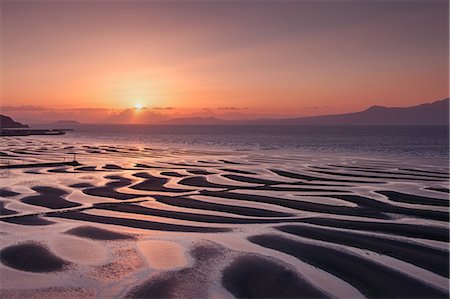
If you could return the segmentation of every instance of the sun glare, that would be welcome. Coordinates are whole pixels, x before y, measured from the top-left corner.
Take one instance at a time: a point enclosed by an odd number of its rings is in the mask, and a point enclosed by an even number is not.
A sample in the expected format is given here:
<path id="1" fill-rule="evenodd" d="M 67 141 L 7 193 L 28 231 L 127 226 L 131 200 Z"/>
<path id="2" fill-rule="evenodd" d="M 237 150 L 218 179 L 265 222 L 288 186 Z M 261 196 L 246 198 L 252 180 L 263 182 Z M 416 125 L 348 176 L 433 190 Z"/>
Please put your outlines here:
<path id="1" fill-rule="evenodd" d="M 133 107 L 137 110 L 141 110 L 143 107 L 143 105 L 138 103 L 139 104 L 137 104 Z"/>

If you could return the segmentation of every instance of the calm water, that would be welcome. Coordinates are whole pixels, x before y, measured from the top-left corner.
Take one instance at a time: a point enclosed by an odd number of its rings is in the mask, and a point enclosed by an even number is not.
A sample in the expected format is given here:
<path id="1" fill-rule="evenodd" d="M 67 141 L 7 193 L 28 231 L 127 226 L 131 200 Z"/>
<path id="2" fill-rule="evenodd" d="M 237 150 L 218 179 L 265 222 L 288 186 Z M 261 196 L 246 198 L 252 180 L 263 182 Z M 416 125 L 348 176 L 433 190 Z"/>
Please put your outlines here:
<path id="1" fill-rule="evenodd" d="M 59 137 L 52 137 L 71 141 L 90 142 L 123 145 L 134 144 L 150 146 L 156 146 L 208 148 L 223 148 L 237 150 L 288 150 L 300 153 L 305 152 L 314 152 L 335 153 L 353 155 L 420 158 L 440 160 L 447 165 L 449 154 L 449 128 L 445 126 L 350 126 L 252 126 L 230 125 L 202 126 L 194 125 L 190 126 L 172 125 L 79 125 L 75 131 Z"/>

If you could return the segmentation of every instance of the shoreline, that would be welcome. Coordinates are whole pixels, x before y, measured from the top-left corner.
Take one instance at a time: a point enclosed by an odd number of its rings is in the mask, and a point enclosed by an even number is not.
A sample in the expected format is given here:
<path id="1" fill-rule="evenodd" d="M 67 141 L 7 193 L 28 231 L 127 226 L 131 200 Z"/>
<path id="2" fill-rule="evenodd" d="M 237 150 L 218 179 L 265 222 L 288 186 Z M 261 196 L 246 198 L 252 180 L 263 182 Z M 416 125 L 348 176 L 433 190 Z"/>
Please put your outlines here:
<path id="1" fill-rule="evenodd" d="M 339 159 L 343 159 L 347 158 L 351 159 L 358 158 L 370 160 L 378 160 L 381 162 L 385 161 L 389 163 L 414 163 L 423 166 L 439 166 L 445 168 L 450 167 L 450 157 L 448 153 L 445 157 L 431 157 L 404 155 L 396 155 L 392 153 L 380 153 L 366 152 L 362 150 L 359 152 L 346 153 L 342 151 L 334 151 L 323 149 L 319 150 L 315 149 L 299 148 L 274 148 L 246 147 L 241 147 L 221 145 L 188 144 L 184 143 L 166 142 L 154 142 L 150 140 L 144 143 L 140 142 L 132 142 L 123 140 L 123 144 L 137 148 L 149 148 L 161 151 L 174 151 L 179 150 L 189 152 L 201 151 L 216 152 L 217 154 L 230 153 L 253 155 L 256 151 L 264 155 L 299 156 L 311 157 L 319 154 L 330 158 L 335 157 Z M 97 146 L 110 146 L 117 147 L 122 145 L 110 140 L 95 140 L 89 137 L 79 138 L 74 142 L 74 137 L 70 131 L 66 135 L 60 136 L 50 136 L 28 137 L 31 138 L 38 138 L 37 140 L 44 138 L 49 141 L 61 141 L 70 144 L 77 144 L 81 145 L 90 144 Z"/>

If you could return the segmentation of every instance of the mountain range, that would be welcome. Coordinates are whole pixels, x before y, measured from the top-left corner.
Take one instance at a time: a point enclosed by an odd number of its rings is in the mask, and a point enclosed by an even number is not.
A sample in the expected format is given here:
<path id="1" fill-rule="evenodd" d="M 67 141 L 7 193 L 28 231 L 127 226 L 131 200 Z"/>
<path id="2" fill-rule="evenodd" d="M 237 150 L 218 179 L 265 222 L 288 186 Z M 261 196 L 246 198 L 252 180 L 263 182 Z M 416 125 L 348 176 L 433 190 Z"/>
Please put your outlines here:
<path id="1" fill-rule="evenodd" d="M 449 125 L 449 97 L 442 100 L 410 107 L 393 107 L 373 106 L 363 111 L 352 113 L 329 115 L 276 119 L 270 119 L 266 118 L 247 120 L 226 120 L 212 117 L 204 118 L 177 118 L 160 122 L 158 124 L 214 125 L 233 124 L 264 125 Z"/>

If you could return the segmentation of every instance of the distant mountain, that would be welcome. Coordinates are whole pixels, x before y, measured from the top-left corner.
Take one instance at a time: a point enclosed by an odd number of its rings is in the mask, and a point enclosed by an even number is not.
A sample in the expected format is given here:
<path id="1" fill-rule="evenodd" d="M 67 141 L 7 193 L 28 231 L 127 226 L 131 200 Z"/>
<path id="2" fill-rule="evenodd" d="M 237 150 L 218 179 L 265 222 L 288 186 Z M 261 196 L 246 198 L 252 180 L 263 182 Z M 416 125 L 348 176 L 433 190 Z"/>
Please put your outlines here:
<path id="1" fill-rule="evenodd" d="M 74 128 L 82 124 L 77 121 L 73 120 L 59 120 L 49 124 L 49 125 L 55 128 L 64 129 Z"/>
<path id="2" fill-rule="evenodd" d="M 0 115 L 0 128 L 27 128 L 28 126 L 29 125 L 25 125 L 18 122 L 16 122 L 11 118 L 7 116 L 3 115 Z"/>
<path id="3" fill-rule="evenodd" d="M 59 120 L 54 122 L 51 124 L 56 125 L 80 125 L 81 123 L 77 122 L 79 121 L 71 120 Z"/>
<path id="4" fill-rule="evenodd" d="M 199 117 L 197 118 L 177 118 L 158 122 L 158 124 L 171 124 L 182 125 L 180 124 L 187 125 L 212 125 L 227 124 L 234 123 L 229 121 L 217 118 L 211 117 L 202 118 L 204 117 Z"/>
<path id="5" fill-rule="evenodd" d="M 329 115 L 310 117 L 295 118 L 276 120 L 268 120 L 264 122 L 268 123 L 279 124 L 318 125 L 449 125 L 449 98 L 430 103 L 407 107 L 398 107 L 392 108 L 380 106 L 373 106 L 361 112 L 333 115 Z"/>
<path id="6" fill-rule="evenodd" d="M 393 107 L 373 106 L 363 111 L 351 113 L 319 116 L 276 119 L 267 118 L 246 120 L 225 120 L 218 118 L 180 118 L 168 120 L 159 124 L 180 124 L 203 125 L 237 124 L 258 125 L 449 125 L 449 98 L 434 102 L 408 107 Z"/>

